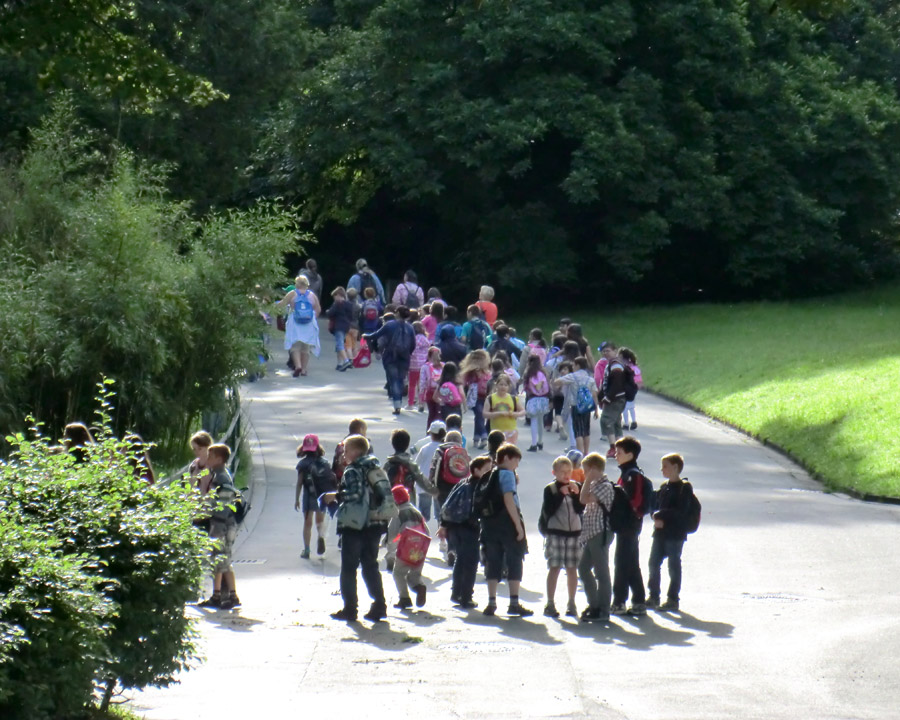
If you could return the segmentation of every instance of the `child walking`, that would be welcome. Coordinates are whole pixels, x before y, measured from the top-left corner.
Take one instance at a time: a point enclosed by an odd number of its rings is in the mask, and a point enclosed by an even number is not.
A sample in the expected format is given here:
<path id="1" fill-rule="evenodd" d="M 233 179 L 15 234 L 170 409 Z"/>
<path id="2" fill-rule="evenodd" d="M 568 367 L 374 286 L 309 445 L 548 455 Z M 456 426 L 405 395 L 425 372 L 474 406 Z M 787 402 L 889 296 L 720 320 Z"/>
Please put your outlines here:
<path id="1" fill-rule="evenodd" d="M 543 449 L 544 418 L 550 409 L 550 384 L 546 374 L 543 369 L 540 355 L 530 354 L 527 359 L 527 365 L 523 379 L 526 395 L 526 415 L 530 420 L 530 427 L 532 443 L 528 450 L 530 452 L 535 452 Z"/>
<path id="2" fill-rule="evenodd" d="M 418 406 L 421 413 L 426 406 L 428 411 L 426 422 L 426 427 L 430 427 L 434 421 L 440 419 L 440 406 L 433 399 L 434 392 L 438 385 L 443 369 L 440 348 L 433 347 L 428 351 L 426 364 L 421 367 L 418 388 Z"/>
<path id="3" fill-rule="evenodd" d="M 403 558 L 397 555 L 398 549 L 403 533 L 412 530 L 425 535 L 429 535 L 424 518 L 417 508 L 411 504 L 409 494 L 404 485 L 395 485 L 391 491 L 399 512 L 390 522 L 388 529 L 388 562 L 393 561 L 393 577 L 400 598 L 394 607 L 401 610 L 411 608 L 413 604 L 409 592 L 411 588 L 416 594 L 416 607 L 424 607 L 427 590 L 422 578 L 422 571 L 425 560 L 424 555 L 420 558 Z"/>
<path id="4" fill-rule="evenodd" d="M 471 409 L 474 417 L 473 447 L 478 450 L 486 447 L 488 433 L 483 413 L 485 401 L 487 396 L 487 387 L 491 377 L 490 357 L 487 351 L 483 349 L 477 349 L 467 354 L 460 367 L 463 383 L 466 389 L 467 406 Z"/>
<path id="5" fill-rule="evenodd" d="M 456 414 L 461 415 L 463 411 L 463 390 L 458 378 L 458 366 L 453 362 L 448 362 L 444 365 L 436 387 L 432 395 L 432 399 L 440 408 L 441 417 L 444 421 L 449 415 Z"/>
<path id="6" fill-rule="evenodd" d="M 343 372 L 353 366 L 347 351 L 346 338 L 351 326 L 354 305 L 348 301 L 345 289 L 339 286 L 332 292 L 333 304 L 325 314 L 329 318 L 332 334 L 335 340 L 335 350 L 337 358 L 336 370 Z"/>
<path id="7" fill-rule="evenodd" d="M 647 607 L 657 607 L 663 611 L 679 611 L 679 597 L 682 579 L 682 568 L 681 557 L 684 543 L 687 538 L 687 524 L 692 505 L 693 489 L 690 482 L 680 476 L 684 467 L 684 458 L 678 454 L 668 454 L 661 459 L 661 471 L 666 480 L 660 487 L 657 494 L 658 511 L 653 514 L 654 528 L 650 553 Z M 663 558 L 668 558 L 669 584 L 666 601 L 660 605 L 661 577 L 661 566 Z"/>
<path id="8" fill-rule="evenodd" d="M 592 413 L 595 418 L 599 418 L 599 400 L 597 390 L 593 379 L 588 370 L 589 366 L 588 360 L 583 357 L 576 357 L 573 363 L 573 372 L 559 377 L 555 382 L 560 386 L 566 388 L 566 398 L 564 406 L 564 416 L 567 416 L 567 426 L 569 430 L 570 440 L 574 439 L 574 448 L 585 454 L 589 452 L 590 440 L 590 423 Z"/>
<path id="9" fill-rule="evenodd" d="M 303 513 L 303 528 L 302 532 L 304 548 L 301 554 L 301 559 L 309 559 L 312 525 L 315 519 L 317 538 L 317 554 L 321 556 L 326 552 L 324 527 L 325 513 L 319 510 L 318 499 L 324 494 L 334 493 L 338 490 L 335 474 L 330 465 L 324 458 L 324 450 L 319 443 L 318 437 L 311 433 L 304 437 L 302 444 L 297 449 L 297 456 L 301 458 L 296 467 L 297 475 L 294 509 Z"/>
<path id="10" fill-rule="evenodd" d="M 504 431 L 507 443 L 515 445 L 518 439 L 516 420 L 525 415 L 525 410 L 519 406 L 518 398 L 511 394 L 512 388 L 512 380 L 504 372 L 494 382 L 495 392 L 488 397 L 488 409 L 484 411 L 484 417 L 491 419 L 491 429 Z"/>
<path id="11" fill-rule="evenodd" d="M 547 586 L 547 601 L 544 611 L 545 616 L 557 618 L 559 614 L 555 606 L 555 593 L 561 568 L 565 568 L 567 580 L 568 600 L 566 610 L 566 616 L 577 617 L 575 598 L 578 582 L 577 570 L 581 555 L 580 537 L 582 529 L 581 515 L 584 509 L 579 499 L 580 486 L 571 479 L 573 464 L 565 455 L 555 459 L 552 468 L 555 480 L 545 487 L 538 530 L 545 536 L 544 549 L 548 565 Z"/>
<path id="12" fill-rule="evenodd" d="M 446 540 L 449 547 L 453 547 L 456 554 L 452 575 L 451 600 L 461 608 L 468 609 L 477 607 L 473 597 L 479 559 L 478 543 L 479 539 L 479 529 L 472 501 L 472 494 L 476 485 L 483 475 L 491 471 L 493 463 L 489 456 L 480 456 L 473 459 L 469 464 L 470 475 L 468 479 L 460 482 L 451 491 L 441 512 L 439 536 L 442 540 Z"/>
<path id="13" fill-rule="evenodd" d="M 415 334 L 415 349 L 410 357 L 410 361 L 408 379 L 408 409 L 411 410 L 416 403 L 417 397 L 419 380 L 422 367 L 427 363 L 430 344 L 423 324 L 417 321 L 412 324 Z"/>
<path id="14" fill-rule="evenodd" d="M 633 351 L 626 347 L 622 347 L 619 352 L 619 356 L 623 360 L 626 367 L 630 369 L 633 374 L 635 383 L 639 389 L 642 385 L 642 373 L 638 363 L 637 358 Z M 625 409 L 623 415 L 622 424 L 623 430 L 627 428 L 631 430 L 637 429 L 636 413 L 635 408 L 635 400 L 626 400 Z"/>

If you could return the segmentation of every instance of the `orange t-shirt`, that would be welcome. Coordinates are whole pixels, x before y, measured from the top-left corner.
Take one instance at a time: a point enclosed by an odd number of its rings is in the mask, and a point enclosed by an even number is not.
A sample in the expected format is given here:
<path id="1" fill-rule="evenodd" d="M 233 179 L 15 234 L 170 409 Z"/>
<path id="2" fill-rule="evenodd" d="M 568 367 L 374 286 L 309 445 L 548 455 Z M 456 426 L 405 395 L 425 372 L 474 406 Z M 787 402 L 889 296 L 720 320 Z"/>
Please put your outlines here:
<path id="1" fill-rule="evenodd" d="M 576 481 L 583 484 L 585 476 L 583 468 L 578 468 L 572 470 L 571 480 Z"/>
<path id="2" fill-rule="evenodd" d="M 493 302 L 487 301 L 478 301 L 476 304 L 481 310 L 484 315 L 485 320 L 492 328 L 498 317 L 498 308 Z"/>

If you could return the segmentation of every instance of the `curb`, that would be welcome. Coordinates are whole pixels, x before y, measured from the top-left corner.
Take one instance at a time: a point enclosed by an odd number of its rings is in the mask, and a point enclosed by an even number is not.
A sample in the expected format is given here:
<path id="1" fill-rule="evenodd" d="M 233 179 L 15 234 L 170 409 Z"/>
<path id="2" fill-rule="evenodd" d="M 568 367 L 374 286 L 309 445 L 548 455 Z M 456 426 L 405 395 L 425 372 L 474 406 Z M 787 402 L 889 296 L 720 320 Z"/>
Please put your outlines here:
<path id="1" fill-rule="evenodd" d="M 712 415 L 702 408 L 682 399 L 659 390 L 644 386 L 641 390 L 675 404 L 695 412 L 709 419 L 726 426 L 776 452 L 799 466 L 814 480 L 823 486 L 823 492 L 831 494 L 843 494 L 860 501 L 894 505 L 900 505 L 900 497 L 892 497 L 860 492 L 850 488 L 832 488 L 823 476 L 811 468 L 803 461 L 781 446 L 767 438 L 763 438 L 728 420 Z"/>

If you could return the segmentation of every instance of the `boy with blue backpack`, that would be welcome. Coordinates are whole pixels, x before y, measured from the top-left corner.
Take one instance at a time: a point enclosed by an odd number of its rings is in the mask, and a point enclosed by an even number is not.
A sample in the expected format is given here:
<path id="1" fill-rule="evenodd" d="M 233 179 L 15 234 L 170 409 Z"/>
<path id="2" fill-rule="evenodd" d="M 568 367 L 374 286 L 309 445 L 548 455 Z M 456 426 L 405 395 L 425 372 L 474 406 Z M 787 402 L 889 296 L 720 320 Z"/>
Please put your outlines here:
<path id="1" fill-rule="evenodd" d="M 590 365 L 585 357 L 576 357 L 572 364 L 572 372 L 565 372 L 567 364 L 561 364 L 561 375 L 552 383 L 556 388 L 565 388 L 565 398 L 563 412 L 569 434 L 570 449 L 576 449 L 584 455 L 589 454 L 591 414 L 599 418 L 598 406 L 599 400 L 595 383 L 588 369 Z"/>
<path id="2" fill-rule="evenodd" d="M 639 539 L 644 516 L 653 506 L 653 485 L 636 463 L 641 450 L 640 442 L 630 435 L 615 441 L 615 457 L 620 469 L 620 476 L 617 483 L 624 490 L 627 497 L 630 513 L 623 526 L 615 528 L 617 536 L 614 560 L 613 604 L 609 612 L 614 615 L 628 615 L 640 616 L 646 614 L 645 595 L 639 557 Z M 625 609 L 630 590 L 632 605 Z"/>
<path id="3" fill-rule="evenodd" d="M 492 343 L 492 332 L 490 327 L 484 319 L 481 309 L 476 305 L 470 305 L 467 309 L 467 320 L 462 326 L 460 339 L 466 346 L 469 352 L 474 350 L 487 348 Z"/>
<path id="4" fill-rule="evenodd" d="M 474 508 L 474 489 L 481 478 L 491 470 L 493 462 L 489 456 L 478 456 L 469 463 L 469 477 L 455 485 L 449 494 L 441 510 L 439 537 L 448 541 L 449 546 L 455 548 L 456 558 L 453 568 L 451 591 L 451 600 L 463 609 L 470 609 L 478 606 L 473 600 L 474 589 L 479 561 L 479 527 Z"/>

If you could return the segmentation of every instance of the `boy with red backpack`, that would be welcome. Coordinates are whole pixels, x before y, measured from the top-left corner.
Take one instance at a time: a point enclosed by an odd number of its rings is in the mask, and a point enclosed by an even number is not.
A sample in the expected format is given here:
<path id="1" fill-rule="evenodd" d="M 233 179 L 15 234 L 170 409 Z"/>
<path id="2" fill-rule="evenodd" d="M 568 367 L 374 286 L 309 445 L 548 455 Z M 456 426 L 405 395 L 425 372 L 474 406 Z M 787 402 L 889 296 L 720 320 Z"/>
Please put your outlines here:
<path id="1" fill-rule="evenodd" d="M 360 308 L 359 321 L 359 327 L 362 334 L 371 333 L 378 329 L 382 312 L 384 308 L 377 298 L 375 289 L 371 287 L 365 289 L 364 298 Z"/>
<path id="2" fill-rule="evenodd" d="M 393 577 L 400 597 L 394 607 L 403 610 L 411 608 L 413 604 L 409 594 L 411 588 L 416 594 L 416 607 L 424 607 L 427 589 L 422 579 L 422 573 L 430 537 L 424 518 L 420 512 L 410 501 L 409 493 L 403 485 L 395 485 L 391 491 L 398 508 L 398 515 L 391 520 L 388 529 L 388 561 L 393 564 Z"/>
<path id="3" fill-rule="evenodd" d="M 462 444 L 462 435 L 457 431 L 451 431 L 446 434 L 445 442 L 436 449 L 432 461 L 429 476 L 430 480 L 437 490 L 436 515 L 440 519 L 440 508 L 455 485 L 469 477 L 469 467 L 470 459 L 467 452 Z M 440 552 L 444 555 L 448 565 L 453 566 L 456 555 L 455 548 L 449 547 L 446 540 L 441 539 L 440 546 Z"/>
<path id="4" fill-rule="evenodd" d="M 391 442 L 394 453 L 385 460 L 383 466 L 392 487 L 402 484 L 407 490 L 412 503 L 416 503 L 416 485 L 420 486 L 422 491 L 430 495 L 437 495 L 437 490 L 429 480 L 425 478 L 421 470 L 408 452 L 411 439 L 409 433 L 404 429 L 395 429 L 391 435 Z"/>
<path id="5" fill-rule="evenodd" d="M 631 512 L 625 526 L 617 530 L 617 536 L 614 560 L 613 604 L 610 610 L 611 615 L 646 615 L 645 594 L 639 560 L 639 539 L 644 515 L 651 510 L 653 503 L 653 485 L 636 463 L 641 450 L 640 442 L 631 435 L 615 440 L 615 457 L 620 469 L 620 475 L 617 484 L 623 488 L 627 496 Z M 632 606 L 625 609 L 630 590 Z"/>

